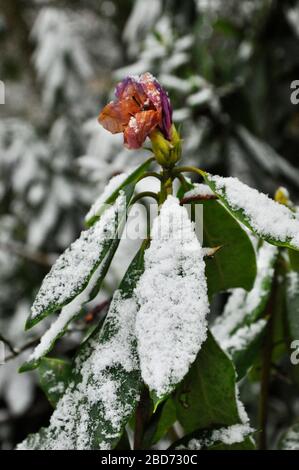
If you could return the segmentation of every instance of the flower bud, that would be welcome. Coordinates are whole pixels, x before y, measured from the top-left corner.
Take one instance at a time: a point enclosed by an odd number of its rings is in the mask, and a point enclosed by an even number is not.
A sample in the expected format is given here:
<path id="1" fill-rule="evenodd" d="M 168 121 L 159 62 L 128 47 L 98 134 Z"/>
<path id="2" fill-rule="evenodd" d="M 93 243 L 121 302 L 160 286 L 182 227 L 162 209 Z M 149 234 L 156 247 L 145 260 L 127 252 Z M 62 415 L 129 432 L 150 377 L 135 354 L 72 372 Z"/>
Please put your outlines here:
<path id="1" fill-rule="evenodd" d="M 171 139 L 167 140 L 161 132 L 158 129 L 151 133 L 150 137 L 152 144 L 152 148 L 156 158 L 157 162 L 162 166 L 166 168 L 172 167 L 180 160 L 181 156 L 181 143 L 182 141 L 173 123 L 170 130 L 171 135 Z"/>
<path id="2" fill-rule="evenodd" d="M 280 187 L 276 190 L 274 198 L 276 202 L 277 202 L 288 207 L 290 207 L 292 206 L 292 202 L 291 204 L 289 193 L 287 189 L 283 187 Z"/>

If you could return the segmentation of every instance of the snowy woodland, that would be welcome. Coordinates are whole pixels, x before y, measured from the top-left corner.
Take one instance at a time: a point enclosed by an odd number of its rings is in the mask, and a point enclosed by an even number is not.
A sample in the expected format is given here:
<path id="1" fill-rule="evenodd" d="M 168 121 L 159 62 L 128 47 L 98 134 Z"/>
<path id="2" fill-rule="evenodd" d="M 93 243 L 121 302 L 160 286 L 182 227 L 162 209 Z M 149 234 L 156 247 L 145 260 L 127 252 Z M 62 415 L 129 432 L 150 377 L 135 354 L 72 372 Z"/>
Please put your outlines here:
<path id="1" fill-rule="evenodd" d="M 299 2 L 295 0 L 182 0 L 1 0 L 0 5 L 0 80 L 5 84 L 5 104 L 0 104 L 0 449 L 103 449 L 163 449 L 214 450 L 299 449 L 299 101 L 290 98 L 296 87 L 291 84 L 299 78 Z M 141 207 L 140 237 L 118 235 L 126 226 L 126 211 Z"/>

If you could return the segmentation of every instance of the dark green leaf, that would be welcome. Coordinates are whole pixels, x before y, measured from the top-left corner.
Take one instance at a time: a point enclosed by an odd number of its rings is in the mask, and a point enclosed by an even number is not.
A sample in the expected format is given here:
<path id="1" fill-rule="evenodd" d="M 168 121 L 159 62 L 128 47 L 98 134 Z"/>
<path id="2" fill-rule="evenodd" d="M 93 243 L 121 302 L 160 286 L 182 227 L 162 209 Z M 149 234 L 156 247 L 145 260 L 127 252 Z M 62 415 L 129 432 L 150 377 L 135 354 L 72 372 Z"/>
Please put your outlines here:
<path id="1" fill-rule="evenodd" d="M 209 331 L 207 339 L 200 350 L 196 359 L 188 374 L 180 385 L 177 390 L 176 397 L 177 417 L 187 433 L 190 433 L 196 430 L 216 426 L 228 426 L 240 422 L 236 393 L 236 376 L 234 367 L 232 362 L 227 355 L 220 347 L 215 340 Z"/>
<path id="2" fill-rule="evenodd" d="M 176 420 L 176 406 L 174 401 L 172 398 L 168 398 L 153 415 L 151 423 L 149 425 L 144 437 L 143 446 L 144 448 L 148 448 L 152 445 L 156 443 L 167 434 L 167 433 Z"/>
<path id="3" fill-rule="evenodd" d="M 256 274 L 256 262 L 255 253 L 251 242 L 246 233 L 239 224 L 226 210 L 218 201 L 212 200 L 198 202 L 203 204 L 203 232 L 204 236 L 203 243 L 204 247 L 210 247 L 221 246 L 221 249 L 210 259 L 206 259 L 206 272 L 209 296 L 221 291 L 236 287 L 242 287 L 248 291 L 252 288 Z"/>
<path id="4" fill-rule="evenodd" d="M 71 375 L 72 367 L 70 362 L 64 360 L 44 357 L 41 361 L 38 370 L 41 388 L 42 388 L 52 406 L 55 407 L 57 403 L 64 393 L 68 385 L 69 381 Z"/>

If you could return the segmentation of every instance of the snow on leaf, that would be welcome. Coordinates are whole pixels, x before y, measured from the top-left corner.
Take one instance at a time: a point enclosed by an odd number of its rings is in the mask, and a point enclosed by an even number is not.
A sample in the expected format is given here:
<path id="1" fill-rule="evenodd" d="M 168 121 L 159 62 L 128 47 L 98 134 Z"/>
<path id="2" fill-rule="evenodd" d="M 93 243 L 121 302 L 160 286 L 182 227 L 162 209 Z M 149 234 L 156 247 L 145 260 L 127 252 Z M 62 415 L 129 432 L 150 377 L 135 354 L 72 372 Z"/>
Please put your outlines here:
<path id="1" fill-rule="evenodd" d="M 202 431 L 198 432 L 198 437 L 193 437 L 184 444 L 177 445 L 176 448 L 178 450 L 188 449 L 189 450 L 200 450 L 212 448 L 219 445 L 231 446 L 235 444 L 240 444 L 244 442 L 249 437 L 253 430 L 248 423 L 244 424 L 237 424 L 212 430 Z M 244 444 L 249 448 L 254 448 L 253 444 L 249 441 Z"/>
<path id="2" fill-rule="evenodd" d="M 219 197 L 228 210 L 238 219 L 246 225 L 260 237 L 275 245 L 289 247 L 299 251 L 299 221 L 295 214 L 288 208 L 276 202 L 267 196 L 241 182 L 237 178 L 214 176 L 205 173 L 204 180 Z"/>
<path id="3" fill-rule="evenodd" d="M 119 288 L 114 294 L 110 308 L 102 329 L 94 333 L 83 345 L 76 359 L 74 369 L 74 377 L 64 395 L 60 400 L 51 418 L 49 427 L 41 430 L 39 434 L 29 436 L 23 443 L 19 444 L 18 449 L 68 450 L 73 449 L 101 449 L 105 450 L 113 448 L 117 443 L 127 422 L 138 403 L 141 384 L 141 379 L 136 348 L 135 327 L 135 319 L 138 306 L 132 293 L 143 269 L 143 247 L 131 264 Z"/>
<path id="4" fill-rule="evenodd" d="M 72 301 L 87 285 L 92 275 L 104 261 L 110 246 L 117 235 L 120 221 L 126 206 L 126 196 L 122 191 L 115 204 L 107 209 L 100 220 L 91 228 L 82 232 L 80 237 L 59 257 L 45 278 L 31 309 L 31 314 L 25 327 L 29 328 L 48 315 L 54 312 Z M 65 308 L 64 315 L 72 309 L 73 305 Z M 131 197 L 132 190 L 127 192 L 127 199 Z"/>
<path id="5" fill-rule="evenodd" d="M 265 242 L 258 250 L 257 259 L 257 274 L 254 285 L 251 291 L 247 293 L 244 289 L 238 288 L 233 290 L 226 304 L 223 314 L 217 318 L 212 327 L 212 332 L 222 348 L 228 352 L 234 360 L 242 353 L 254 343 L 263 331 L 266 325 L 266 319 L 260 317 L 264 311 L 271 292 L 274 270 L 274 266 L 277 256 L 278 248 Z"/>
<path id="6" fill-rule="evenodd" d="M 158 400 L 171 392 L 176 384 L 183 379 L 206 337 L 206 316 L 209 310 L 202 249 L 196 237 L 193 225 L 188 217 L 186 209 L 180 206 L 178 200 L 170 195 L 163 205 L 159 215 L 154 222 L 151 235 L 152 239 L 151 244 L 145 255 L 145 270 L 136 288 L 135 292 L 140 308 L 137 314 L 136 329 L 138 344 L 138 351 L 143 379 L 150 389 L 154 397 Z"/>

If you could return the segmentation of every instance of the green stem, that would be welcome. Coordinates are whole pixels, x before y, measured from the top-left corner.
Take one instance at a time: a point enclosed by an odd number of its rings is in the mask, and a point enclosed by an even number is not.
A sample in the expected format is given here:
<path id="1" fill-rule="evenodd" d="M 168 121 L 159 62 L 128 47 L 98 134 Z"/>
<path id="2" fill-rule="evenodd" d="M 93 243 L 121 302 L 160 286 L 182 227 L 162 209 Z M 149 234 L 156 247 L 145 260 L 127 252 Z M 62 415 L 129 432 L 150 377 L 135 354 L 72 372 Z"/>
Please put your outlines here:
<path id="1" fill-rule="evenodd" d="M 144 191 L 134 196 L 134 198 L 132 200 L 130 205 L 132 205 L 134 204 L 141 199 L 145 197 L 149 197 L 154 198 L 159 204 L 159 198 L 157 194 L 153 192 L 149 191 Z"/>
<path id="2" fill-rule="evenodd" d="M 147 172 L 139 177 L 136 182 L 136 184 L 143 179 L 147 178 L 148 177 L 154 177 L 160 180 L 161 182 L 162 178 L 162 175 L 156 172 L 152 171 L 148 172 Z"/>
<path id="3" fill-rule="evenodd" d="M 198 168 L 191 166 L 185 166 L 181 167 L 178 167 L 173 169 L 173 174 L 176 176 L 181 173 L 187 172 L 188 173 L 195 173 L 203 177 L 206 175 L 206 172 Z"/>
<path id="4" fill-rule="evenodd" d="M 161 185 L 161 189 L 159 195 L 159 204 L 160 206 L 164 203 L 168 196 L 173 194 L 173 179 L 174 175 L 173 174 L 173 170 L 165 168 L 163 168 L 161 175 L 162 176 Z"/>

